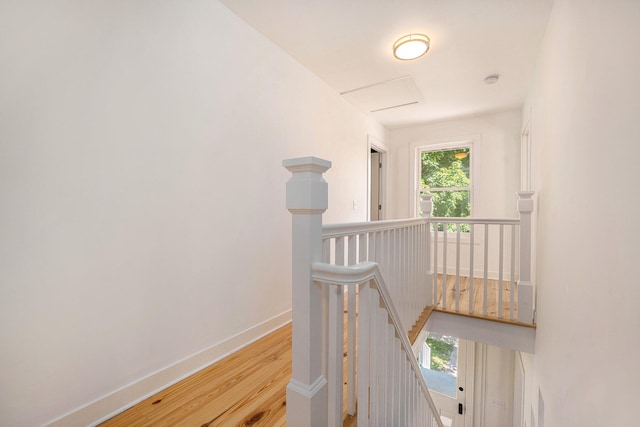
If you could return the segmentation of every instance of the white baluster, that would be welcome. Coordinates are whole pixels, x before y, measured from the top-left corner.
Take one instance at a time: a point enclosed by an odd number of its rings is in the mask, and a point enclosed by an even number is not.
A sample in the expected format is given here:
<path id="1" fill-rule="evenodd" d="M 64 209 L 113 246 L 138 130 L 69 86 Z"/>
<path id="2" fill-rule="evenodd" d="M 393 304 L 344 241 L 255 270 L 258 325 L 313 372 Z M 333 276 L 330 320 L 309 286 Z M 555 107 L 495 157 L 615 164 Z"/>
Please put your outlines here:
<path id="1" fill-rule="evenodd" d="M 390 250 L 388 251 L 389 273 L 389 279 L 388 281 L 390 288 L 389 290 L 394 301 L 398 301 L 397 289 L 398 283 L 398 275 L 397 260 L 398 256 L 397 235 L 397 229 L 389 230 L 389 246 Z"/>
<path id="2" fill-rule="evenodd" d="M 470 223 L 470 252 L 469 283 L 469 314 L 473 313 L 474 301 L 474 254 L 475 250 L 474 243 L 474 228 L 475 224 Z"/>
<path id="3" fill-rule="evenodd" d="M 405 298 L 407 302 L 407 320 L 405 324 L 407 334 L 411 329 L 413 324 L 417 317 L 415 314 L 416 310 L 415 299 L 413 296 L 412 279 L 412 266 L 411 257 L 415 254 L 411 250 L 411 228 L 406 228 L 405 233 L 405 260 L 404 265 L 406 269 L 405 280 Z"/>
<path id="4" fill-rule="evenodd" d="M 414 426 L 414 412 L 415 414 L 414 407 L 415 397 L 416 391 L 415 380 L 411 374 L 410 377 L 410 395 L 408 403 L 408 412 L 409 416 L 408 421 L 408 426 Z"/>
<path id="5" fill-rule="evenodd" d="M 484 224 L 485 229 L 484 238 L 484 278 L 483 301 L 483 314 L 487 316 L 488 284 L 488 259 L 489 237 L 489 224 Z"/>
<path id="6" fill-rule="evenodd" d="M 413 287 L 416 297 L 414 301 L 420 315 L 425 307 L 426 305 L 423 283 L 421 279 L 425 276 L 423 262 L 424 263 L 421 238 L 422 234 L 422 223 L 414 228 L 414 232 L 413 236 L 414 240 L 413 244 L 414 250 L 413 274 L 414 274 Z"/>
<path id="7" fill-rule="evenodd" d="M 375 426 L 379 425 L 379 410 L 378 406 L 379 382 L 378 378 L 379 364 L 380 353 L 381 355 L 379 336 L 377 332 L 378 328 L 378 324 L 377 317 L 379 313 L 378 310 L 379 298 L 377 289 L 373 288 L 369 293 L 369 311 L 370 349 L 370 374 L 369 378 L 370 386 L 369 409 L 369 416 L 371 421 L 371 425 Z"/>
<path id="8" fill-rule="evenodd" d="M 408 227 L 405 232 L 406 236 L 405 246 L 406 250 L 405 257 L 405 265 L 407 270 L 406 279 L 406 294 L 408 309 L 408 321 L 404 324 L 407 328 L 407 334 L 412 328 L 413 322 L 417 319 L 416 310 L 417 312 L 416 299 L 414 294 L 413 279 L 413 266 L 412 257 L 416 254 L 412 247 L 412 227 Z"/>
<path id="9" fill-rule="evenodd" d="M 443 225 L 443 271 L 442 275 L 443 279 L 442 284 L 442 305 L 445 310 L 447 306 L 446 300 L 447 301 L 446 289 L 448 276 L 447 271 L 447 239 L 448 233 L 447 231 L 448 227 L 448 223 L 444 222 Z"/>
<path id="10" fill-rule="evenodd" d="M 356 303 L 357 285 L 352 285 L 348 287 L 347 305 L 348 303 L 347 314 L 347 337 L 348 339 L 347 346 L 347 413 L 353 416 L 356 412 Z M 348 264 L 353 266 L 356 262 L 356 250 L 357 236 L 353 235 L 348 237 Z"/>
<path id="11" fill-rule="evenodd" d="M 405 278 L 406 276 L 406 271 L 404 268 L 404 263 L 406 255 L 405 250 L 405 229 L 400 228 L 397 232 L 397 252 L 398 256 L 395 265 L 397 274 L 395 282 L 390 284 L 396 291 L 394 299 L 398 303 L 397 307 L 400 311 L 401 323 L 406 326 L 407 320 L 406 312 L 407 314 L 406 288 L 405 290 L 406 282 Z"/>
<path id="12" fill-rule="evenodd" d="M 330 286 L 329 293 L 329 314 L 328 365 L 327 379 L 328 381 L 328 394 L 329 426 L 342 426 L 343 420 L 342 414 L 343 396 L 343 378 L 344 326 L 344 296 L 342 286 Z"/>
<path id="13" fill-rule="evenodd" d="M 368 238 L 368 234 L 366 233 L 362 233 L 358 235 L 358 261 L 361 262 L 367 261 L 369 259 L 367 256 Z"/>
<path id="14" fill-rule="evenodd" d="M 400 378 L 399 389 L 398 394 L 399 402 L 401 402 L 401 406 L 399 409 L 399 419 L 397 425 L 402 426 L 406 424 L 406 414 L 407 412 L 405 403 L 407 395 L 406 397 L 407 372 L 407 368 L 404 357 L 402 357 L 399 364 L 400 368 Z"/>
<path id="15" fill-rule="evenodd" d="M 344 353 L 344 291 L 342 286 L 330 286 L 329 293 L 329 331 L 328 354 L 328 370 L 327 374 L 328 386 L 328 394 L 329 426 L 342 426 L 343 420 L 343 375 Z M 339 237 L 335 239 L 335 261 L 336 265 L 345 265 L 345 241 L 344 237 Z"/>
<path id="16" fill-rule="evenodd" d="M 396 396 L 394 394 L 395 370 L 395 359 L 396 355 L 393 337 L 394 329 L 393 325 L 387 322 L 386 330 L 388 347 L 387 352 L 388 356 L 387 361 L 387 398 L 385 402 L 387 407 L 386 418 L 386 425 L 392 425 L 393 423 L 394 400 Z"/>
<path id="17" fill-rule="evenodd" d="M 322 240 L 322 262 L 327 263 L 329 263 L 331 258 L 331 239 L 327 238 Z"/>
<path id="18" fill-rule="evenodd" d="M 504 249 L 503 251 L 504 243 L 504 224 L 500 224 L 499 247 L 499 268 L 498 291 L 498 317 L 501 318 L 503 317 L 503 300 L 502 302 L 503 294 L 503 257 Z"/>
<path id="19" fill-rule="evenodd" d="M 456 225 L 456 235 L 457 239 L 456 244 L 456 272 L 455 293 L 455 311 L 459 313 L 460 293 L 460 225 L 458 222 Z"/>
<path id="20" fill-rule="evenodd" d="M 439 295 L 438 270 L 438 227 L 439 227 L 438 223 L 433 223 L 433 244 L 434 262 L 433 260 L 434 272 L 433 276 L 434 282 L 433 281 L 434 290 L 434 305 L 441 306 L 441 301 Z"/>
<path id="21" fill-rule="evenodd" d="M 372 233 L 368 233 L 367 237 L 368 243 L 368 247 L 367 260 L 370 261 L 376 261 L 377 259 L 377 255 L 376 250 L 377 244 L 376 242 L 378 233 L 374 232 L 370 232 Z"/>
<path id="22" fill-rule="evenodd" d="M 373 352 L 371 347 L 370 336 L 371 332 L 370 323 L 370 307 L 371 293 L 375 292 L 369 283 L 365 283 L 360 286 L 359 295 L 358 330 L 358 380 L 357 384 L 358 392 L 358 404 L 357 425 L 361 427 L 369 427 L 370 387 L 370 358 Z"/>
<path id="23" fill-rule="evenodd" d="M 413 316 L 407 327 L 411 330 L 414 322 L 419 316 L 421 311 L 419 294 L 418 293 L 418 288 L 416 284 L 417 250 L 415 243 L 416 241 L 416 226 L 412 226 L 409 230 L 409 260 L 409 268 L 410 274 L 409 287 L 410 293 L 409 300 L 411 301 Z"/>
<path id="24" fill-rule="evenodd" d="M 380 267 L 384 277 L 389 277 L 388 265 L 388 260 L 386 252 L 388 244 L 387 235 L 387 231 L 380 231 L 376 233 L 376 247 L 375 252 L 376 256 L 375 260 L 380 264 Z"/>
<path id="25" fill-rule="evenodd" d="M 386 328 L 387 334 L 388 351 L 387 368 L 387 379 L 388 377 L 387 388 L 388 392 L 387 397 L 386 404 L 388 408 L 386 416 L 387 421 L 387 425 L 393 425 L 394 407 L 394 401 L 396 397 L 394 394 L 394 384 L 395 380 L 394 375 L 396 371 L 395 366 L 395 358 L 396 354 L 395 347 L 395 329 L 393 325 L 387 322 Z"/>
<path id="26" fill-rule="evenodd" d="M 515 295 L 516 291 L 514 286 L 515 280 L 515 245 L 516 229 L 516 225 L 512 223 L 511 228 L 511 242 L 510 265 L 510 319 L 513 320 L 514 318 L 514 305 Z"/>
<path id="27" fill-rule="evenodd" d="M 387 363 L 387 357 L 388 345 L 386 338 L 387 310 L 379 307 L 376 321 L 378 322 L 376 329 L 378 335 L 379 345 L 378 371 L 378 400 L 377 404 L 378 415 L 381 425 L 385 425 L 386 415 L 387 386 L 388 384 L 386 375 Z"/>
<path id="28" fill-rule="evenodd" d="M 322 335 L 322 359 L 322 371 L 326 378 L 328 370 L 328 351 L 327 353 L 329 338 L 329 316 L 327 315 L 329 308 L 329 300 L 330 286 L 321 286 L 321 291 L 323 296 L 322 303 L 323 322 Z M 323 250 L 322 263 L 331 263 L 332 256 L 334 255 L 332 250 L 333 246 L 333 239 L 327 238 L 323 240 Z"/>
<path id="29" fill-rule="evenodd" d="M 422 223 L 418 228 L 417 241 L 418 260 L 417 267 L 416 286 L 420 291 L 420 306 L 423 308 L 431 305 L 428 298 L 428 269 L 426 247 L 426 224 Z"/>
<path id="30" fill-rule="evenodd" d="M 335 240 L 335 264 L 338 265 L 345 265 L 345 238 L 343 237 L 337 237 Z"/>

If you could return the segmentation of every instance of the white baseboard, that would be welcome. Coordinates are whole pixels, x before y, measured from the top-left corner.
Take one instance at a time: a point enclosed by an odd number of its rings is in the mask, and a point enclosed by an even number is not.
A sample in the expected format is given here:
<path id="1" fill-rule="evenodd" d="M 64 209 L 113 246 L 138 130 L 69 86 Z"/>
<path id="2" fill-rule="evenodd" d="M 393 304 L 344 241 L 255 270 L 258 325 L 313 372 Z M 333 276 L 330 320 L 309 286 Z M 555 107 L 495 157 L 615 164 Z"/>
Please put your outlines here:
<path id="1" fill-rule="evenodd" d="M 246 346 L 291 321 L 291 309 L 257 325 L 183 359 L 119 389 L 105 396 L 78 408 L 53 420 L 45 425 L 58 427 L 83 426 L 94 426 L 103 422 L 158 392 L 203 369 L 230 354 Z"/>

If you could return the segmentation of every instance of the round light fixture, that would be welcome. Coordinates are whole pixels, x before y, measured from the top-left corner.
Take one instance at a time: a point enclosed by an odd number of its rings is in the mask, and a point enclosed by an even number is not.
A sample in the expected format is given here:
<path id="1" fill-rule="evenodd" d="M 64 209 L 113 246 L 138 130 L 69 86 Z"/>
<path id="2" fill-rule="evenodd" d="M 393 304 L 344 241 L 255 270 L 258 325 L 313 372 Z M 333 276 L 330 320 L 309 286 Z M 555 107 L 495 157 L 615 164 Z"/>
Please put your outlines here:
<path id="1" fill-rule="evenodd" d="M 412 60 L 420 57 L 426 53 L 430 46 L 430 40 L 426 35 L 420 34 L 410 34 L 403 37 L 396 41 L 393 46 L 393 53 L 396 58 L 402 60 Z"/>

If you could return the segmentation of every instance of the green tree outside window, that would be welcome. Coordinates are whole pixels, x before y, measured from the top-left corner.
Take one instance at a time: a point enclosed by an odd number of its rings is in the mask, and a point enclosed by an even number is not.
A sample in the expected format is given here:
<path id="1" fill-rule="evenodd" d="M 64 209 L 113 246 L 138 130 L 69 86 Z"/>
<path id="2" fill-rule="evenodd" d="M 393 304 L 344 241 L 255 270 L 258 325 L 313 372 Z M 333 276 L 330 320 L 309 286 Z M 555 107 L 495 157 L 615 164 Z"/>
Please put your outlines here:
<path id="1" fill-rule="evenodd" d="M 454 149 L 421 152 L 421 189 L 428 191 L 433 194 L 433 217 L 469 217 L 471 208 L 470 151 L 470 147 L 461 147 Z M 461 224 L 461 231 L 469 232 L 469 224 Z M 456 231 L 455 224 L 449 224 L 448 231 Z M 441 225 L 439 231 L 443 231 Z"/>

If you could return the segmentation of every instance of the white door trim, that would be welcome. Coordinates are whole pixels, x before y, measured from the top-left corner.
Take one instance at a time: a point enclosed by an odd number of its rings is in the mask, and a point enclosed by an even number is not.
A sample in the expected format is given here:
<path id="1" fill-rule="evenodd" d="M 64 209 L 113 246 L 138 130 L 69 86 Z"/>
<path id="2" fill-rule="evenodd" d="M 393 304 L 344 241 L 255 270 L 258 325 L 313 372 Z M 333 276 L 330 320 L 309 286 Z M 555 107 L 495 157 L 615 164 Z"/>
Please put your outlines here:
<path id="1" fill-rule="evenodd" d="M 386 219 L 387 186 L 387 167 L 388 148 L 380 141 L 372 135 L 368 135 L 367 142 L 367 204 L 367 220 L 371 221 L 371 150 L 373 149 L 380 153 L 380 162 L 382 165 L 380 177 L 380 204 L 382 208 L 379 213 L 379 220 Z"/>
<path id="2" fill-rule="evenodd" d="M 473 426 L 474 400 L 475 382 L 474 384 L 475 374 L 475 342 L 471 341 L 466 341 L 466 352 L 465 381 L 466 386 L 465 393 L 465 400 L 464 404 L 465 408 L 465 426 L 469 427 Z"/>

